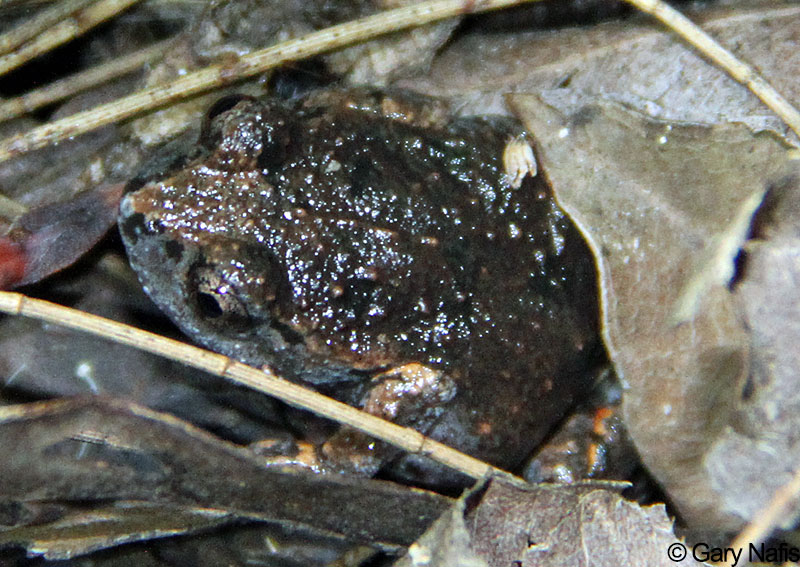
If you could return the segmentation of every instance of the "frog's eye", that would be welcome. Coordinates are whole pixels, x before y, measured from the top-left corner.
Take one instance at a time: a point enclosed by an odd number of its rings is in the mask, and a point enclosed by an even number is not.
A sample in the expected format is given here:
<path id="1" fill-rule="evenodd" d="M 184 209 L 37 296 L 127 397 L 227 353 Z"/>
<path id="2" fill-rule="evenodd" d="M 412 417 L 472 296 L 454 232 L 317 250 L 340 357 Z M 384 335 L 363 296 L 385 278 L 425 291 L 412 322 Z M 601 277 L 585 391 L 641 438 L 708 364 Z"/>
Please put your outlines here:
<path id="1" fill-rule="evenodd" d="M 238 330 L 250 326 L 251 321 L 246 308 L 234 289 L 228 284 L 213 267 L 196 267 L 193 273 L 193 290 L 192 294 L 198 315 L 205 320 Z"/>

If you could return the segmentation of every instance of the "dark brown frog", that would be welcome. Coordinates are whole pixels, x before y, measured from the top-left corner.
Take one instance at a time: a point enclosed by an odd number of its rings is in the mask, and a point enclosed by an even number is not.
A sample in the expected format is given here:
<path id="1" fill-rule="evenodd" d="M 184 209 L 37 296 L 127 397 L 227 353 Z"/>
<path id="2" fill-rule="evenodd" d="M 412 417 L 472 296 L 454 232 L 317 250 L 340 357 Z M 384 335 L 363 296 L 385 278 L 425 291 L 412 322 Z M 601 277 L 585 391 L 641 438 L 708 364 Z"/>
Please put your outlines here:
<path id="1" fill-rule="evenodd" d="M 151 297 L 192 339 L 251 365 L 267 364 L 283 375 L 418 429 L 446 443 L 501 466 L 513 468 L 535 447 L 576 399 L 591 387 L 590 372 L 598 342 L 594 262 L 585 243 L 553 200 L 543 175 L 522 177 L 504 169 L 503 151 L 522 133 L 519 124 L 508 118 L 452 118 L 445 103 L 404 91 L 321 90 L 291 101 L 237 97 L 221 100 L 210 112 L 194 152 L 133 183 L 121 207 L 120 226 L 132 263 Z M 419 477 L 428 467 L 419 457 L 397 457 L 392 470 L 401 475 Z M 341 435 L 328 455 L 339 454 L 350 437 Z"/>

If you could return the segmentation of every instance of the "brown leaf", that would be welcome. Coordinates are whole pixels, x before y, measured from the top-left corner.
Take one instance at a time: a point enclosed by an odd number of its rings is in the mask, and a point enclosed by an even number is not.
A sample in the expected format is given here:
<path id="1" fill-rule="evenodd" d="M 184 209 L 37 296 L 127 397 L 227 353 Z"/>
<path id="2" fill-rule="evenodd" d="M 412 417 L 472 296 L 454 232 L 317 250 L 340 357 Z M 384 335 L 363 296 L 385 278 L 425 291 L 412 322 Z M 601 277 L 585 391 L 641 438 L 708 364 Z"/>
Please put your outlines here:
<path id="1" fill-rule="evenodd" d="M 33 283 L 71 264 L 97 242 L 114 223 L 123 185 L 121 180 L 132 173 L 131 163 L 117 161 L 112 167 L 109 163 L 103 164 L 103 154 L 107 157 L 115 140 L 115 134 L 107 130 L 97 135 L 85 136 L 79 141 L 69 142 L 58 148 L 50 148 L 0 164 L 0 190 L 27 209 L 22 215 L 11 218 L 0 218 L 0 287 L 4 288 Z M 106 167 L 115 169 L 112 174 Z"/>
<path id="2" fill-rule="evenodd" d="M 784 146 L 770 135 L 754 136 L 742 125 L 710 126 L 661 123 L 606 101 L 591 102 L 566 91 L 512 96 L 511 103 L 540 142 L 542 163 L 561 205 L 574 218 L 595 252 L 601 277 L 605 340 L 625 388 L 624 407 L 626 423 L 644 461 L 669 494 L 690 526 L 733 528 L 741 523 L 721 508 L 705 464 L 705 455 L 730 418 L 748 368 L 748 341 L 732 296 L 724 285 L 711 285 L 700 301 L 700 313 L 678 327 L 671 325 L 676 303 L 683 292 L 708 267 L 705 258 L 738 248 L 719 236 L 728 233 L 741 215 L 742 203 L 763 192 L 766 178 L 787 158 Z"/>
<path id="3" fill-rule="evenodd" d="M 442 516 L 397 565 L 401 567 L 422 566 L 478 565 L 526 567 L 647 565 L 651 566 L 698 565 L 690 558 L 674 562 L 668 555 L 669 546 L 681 547 L 672 532 L 672 522 L 667 518 L 663 505 L 643 508 L 620 497 L 616 492 L 625 485 L 598 482 L 569 485 L 523 485 L 496 477 L 466 494 L 453 505 L 449 513 Z M 485 564 L 473 556 L 473 552 L 484 559 Z"/>
<path id="4" fill-rule="evenodd" d="M 0 213 L 0 287 L 5 288 L 33 283 L 71 264 L 98 242 L 114 223 L 124 183 L 135 172 L 142 154 L 141 148 L 124 140 L 121 127 L 109 126 L 94 132 L 0 163 L 0 193 L 22 209 L 21 214 Z M 73 98 L 65 104 L 53 116 L 77 112 L 92 104 L 113 99 L 130 89 L 131 79 L 125 79 Z M 37 124 L 31 120 L 19 120 L 9 124 L 0 124 L 3 137 Z"/>
<path id="5" fill-rule="evenodd" d="M 622 102 L 654 117 L 668 120 L 711 123 L 742 121 L 755 131 L 769 130 L 797 142 L 797 137 L 753 95 L 745 87 L 705 60 L 680 39 L 645 15 L 636 19 L 584 28 L 566 29 L 557 32 L 470 35 L 456 41 L 441 54 L 425 77 L 407 82 L 407 86 L 431 94 L 456 97 L 464 114 L 507 113 L 503 95 L 509 92 L 536 92 L 568 85 L 570 89 Z M 796 70 L 800 65 L 800 52 L 797 48 L 796 31 L 800 22 L 800 6 L 780 5 L 776 7 L 721 9 L 689 15 L 708 32 L 737 55 L 752 65 L 789 100 L 800 100 L 800 84 Z"/>
<path id="6" fill-rule="evenodd" d="M 237 519 L 235 515 L 221 510 L 132 502 L 121 502 L 115 505 L 103 507 L 89 511 L 69 514 L 52 522 L 0 531 L 0 546 L 11 544 L 23 545 L 28 551 L 28 556 L 41 555 L 48 559 L 67 559 L 94 551 L 136 541 L 180 534 L 187 534 L 209 529 Z"/>
<path id="7" fill-rule="evenodd" d="M 800 394 L 797 387 L 797 378 L 800 374 L 800 267 L 798 260 L 800 256 L 800 181 L 800 172 L 795 166 L 794 173 L 771 187 L 755 221 L 755 239 L 747 243 L 743 277 L 736 287 L 750 334 L 752 357 L 749 393 L 737 417 L 736 428 L 727 430 L 712 449 L 708 458 L 708 468 L 722 506 L 748 521 L 757 517 L 780 487 L 789 482 L 800 464 L 797 433 L 800 429 Z M 782 519 L 790 521 L 798 508 L 795 503 L 795 512 Z"/>
<path id="8" fill-rule="evenodd" d="M 138 500 L 161 504 L 215 508 L 251 518 L 302 525 L 320 532 L 339 534 L 358 542 L 395 546 L 410 544 L 449 505 L 449 498 L 385 482 L 266 468 L 252 453 L 225 442 L 168 415 L 155 413 L 130 403 L 92 398 L 61 400 L 0 408 L 0 454 L 15 456 L 0 462 L 0 498 L 22 502 L 49 500 L 71 501 Z"/>
<path id="9" fill-rule="evenodd" d="M 424 534 L 421 538 L 412 544 L 405 555 L 395 563 L 395 567 L 488 567 L 487 560 L 473 552 L 471 541 L 472 536 L 468 529 L 465 519 L 465 510 L 468 500 L 472 499 L 473 495 L 482 493 L 485 483 L 481 482 L 473 489 L 464 493 L 457 501 L 453 503 L 449 510 L 442 514 Z"/>
<path id="10" fill-rule="evenodd" d="M 68 266 L 94 246 L 115 222 L 118 204 L 123 192 L 123 183 L 104 185 L 82 192 L 71 199 L 42 205 L 21 216 L 17 221 L 19 229 L 13 232 L 10 241 L 20 245 L 25 265 L 24 272 L 19 279 L 8 278 L 1 287 L 24 285 L 37 282 L 47 276 Z M 0 264 L 0 272 L 8 274 L 8 263 Z"/>
<path id="11" fill-rule="evenodd" d="M 554 485 L 525 488 L 493 482 L 472 515 L 473 544 L 478 552 L 490 557 L 492 566 L 508 565 L 515 561 L 522 567 L 590 566 L 645 565 L 654 566 L 697 565 L 691 558 L 675 562 L 666 554 L 670 545 L 679 544 L 672 532 L 672 522 L 666 515 L 663 505 L 644 508 L 628 501 L 599 483 L 562 486 Z"/>

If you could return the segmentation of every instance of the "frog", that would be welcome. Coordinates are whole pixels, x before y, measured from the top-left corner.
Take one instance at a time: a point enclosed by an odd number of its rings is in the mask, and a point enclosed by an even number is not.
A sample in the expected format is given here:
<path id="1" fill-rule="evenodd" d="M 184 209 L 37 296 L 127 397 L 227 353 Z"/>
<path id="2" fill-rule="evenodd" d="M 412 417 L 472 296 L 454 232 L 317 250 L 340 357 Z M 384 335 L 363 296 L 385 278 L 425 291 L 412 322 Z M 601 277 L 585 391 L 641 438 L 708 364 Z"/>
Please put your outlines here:
<path id="1" fill-rule="evenodd" d="M 459 116 L 447 101 L 402 89 L 363 87 L 326 87 L 289 98 L 232 95 L 210 107 L 195 144 L 181 155 L 164 158 L 128 183 L 117 223 L 131 264 L 149 296 L 186 335 L 198 343 L 246 364 L 269 367 L 281 376 L 418 431 L 501 468 L 512 470 L 549 434 L 573 404 L 591 390 L 600 347 L 595 263 L 586 242 L 557 203 L 544 172 L 537 172 L 530 137 L 518 121 L 508 116 Z M 341 464 L 349 459 L 357 469 L 431 486 L 443 478 L 458 484 L 459 475 L 447 473 L 423 456 L 376 449 L 376 443 L 351 430 L 340 430 L 318 448 L 320 459 Z"/>

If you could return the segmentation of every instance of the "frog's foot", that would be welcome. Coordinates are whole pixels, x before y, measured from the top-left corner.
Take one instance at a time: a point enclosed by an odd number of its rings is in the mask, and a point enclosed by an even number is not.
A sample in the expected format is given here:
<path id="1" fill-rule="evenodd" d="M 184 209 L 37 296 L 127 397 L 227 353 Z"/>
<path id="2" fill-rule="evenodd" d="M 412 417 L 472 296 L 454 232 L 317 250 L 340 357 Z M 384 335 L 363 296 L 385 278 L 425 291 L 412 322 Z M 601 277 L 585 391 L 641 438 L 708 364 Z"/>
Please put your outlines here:
<path id="1" fill-rule="evenodd" d="M 283 439 L 266 439 L 252 444 L 248 447 L 264 459 L 264 467 L 279 467 L 283 469 L 302 470 L 318 473 L 334 472 L 319 458 L 317 447 L 310 443 L 302 441 L 293 441 L 289 447 Z"/>
<path id="2" fill-rule="evenodd" d="M 638 461 L 635 450 L 626 432 L 618 405 L 605 405 L 600 407 L 588 408 L 575 412 L 537 453 L 527 465 L 524 475 L 529 482 L 536 483 L 545 482 L 568 483 L 591 479 L 613 479 L 628 478 Z"/>
<path id="3" fill-rule="evenodd" d="M 424 434 L 444 410 L 444 406 L 452 399 L 456 392 L 455 382 L 443 372 L 418 363 L 412 363 L 391 369 L 372 378 L 372 385 L 363 402 L 363 410 L 403 426 L 412 426 Z M 322 455 L 326 464 L 339 470 L 370 476 L 374 475 L 385 462 L 397 454 L 398 450 L 374 439 L 351 427 L 344 426 L 322 446 Z"/>
<path id="4" fill-rule="evenodd" d="M 531 177 L 536 177 L 538 170 L 537 163 L 532 148 L 524 134 L 509 140 L 504 149 L 502 160 L 506 178 L 510 186 L 515 189 L 520 187 L 526 175 L 530 174 Z"/>

